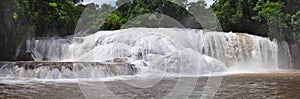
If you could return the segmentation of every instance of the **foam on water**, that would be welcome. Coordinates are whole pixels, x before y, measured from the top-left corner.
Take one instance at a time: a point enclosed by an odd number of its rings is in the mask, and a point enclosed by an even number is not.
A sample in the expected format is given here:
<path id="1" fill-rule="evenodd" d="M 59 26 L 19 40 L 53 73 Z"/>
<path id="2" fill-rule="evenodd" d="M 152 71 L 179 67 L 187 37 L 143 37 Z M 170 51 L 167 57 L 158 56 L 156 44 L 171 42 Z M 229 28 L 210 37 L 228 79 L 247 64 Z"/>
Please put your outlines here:
<path id="1" fill-rule="evenodd" d="M 230 33 L 206 31 L 202 30 L 188 29 L 164 28 L 132 28 L 113 31 L 100 31 L 94 34 L 84 37 L 73 37 L 73 39 L 46 39 L 36 40 L 33 49 L 33 55 L 36 61 L 77 62 L 98 62 L 106 64 L 116 63 L 127 64 L 132 64 L 135 71 L 131 71 L 124 73 L 122 68 L 107 67 L 103 66 L 100 68 L 93 66 L 82 66 L 87 69 L 78 70 L 79 78 L 86 78 L 95 79 L 113 77 L 121 77 L 128 74 L 135 74 L 132 76 L 149 77 L 157 75 L 172 76 L 196 76 L 214 74 L 218 74 L 218 72 L 232 73 L 277 71 L 281 69 L 292 69 L 291 57 L 288 46 L 286 42 L 271 41 L 270 39 L 252 35 L 240 33 Z M 63 79 L 67 78 L 72 79 L 67 71 L 61 72 L 61 70 L 55 71 L 52 70 L 52 76 L 48 73 L 46 79 Z M 64 75 L 65 78 L 52 78 L 58 75 Z M 32 72 L 33 71 L 23 70 L 24 71 Z M 22 76 L 23 72 L 18 75 Z M 73 72 L 71 69 L 69 72 Z"/>

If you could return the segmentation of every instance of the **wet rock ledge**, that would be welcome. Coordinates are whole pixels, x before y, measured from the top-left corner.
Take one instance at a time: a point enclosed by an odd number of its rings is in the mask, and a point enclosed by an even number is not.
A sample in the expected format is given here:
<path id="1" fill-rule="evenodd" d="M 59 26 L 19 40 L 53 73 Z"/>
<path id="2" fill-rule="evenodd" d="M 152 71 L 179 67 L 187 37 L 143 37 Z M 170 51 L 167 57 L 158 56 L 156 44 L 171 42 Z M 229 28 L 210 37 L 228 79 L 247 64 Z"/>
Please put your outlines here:
<path id="1" fill-rule="evenodd" d="M 88 62 L 45 62 L 25 61 L 19 61 L 15 62 L 0 62 L 0 75 L 1 77 L 6 76 L 22 77 L 39 78 L 74 78 L 75 74 L 82 76 L 82 78 L 102 78 L 121 75 L 132 75 L 136 74 L 137 71 L 134 65 L 127 63 L 110 63 Z"/>

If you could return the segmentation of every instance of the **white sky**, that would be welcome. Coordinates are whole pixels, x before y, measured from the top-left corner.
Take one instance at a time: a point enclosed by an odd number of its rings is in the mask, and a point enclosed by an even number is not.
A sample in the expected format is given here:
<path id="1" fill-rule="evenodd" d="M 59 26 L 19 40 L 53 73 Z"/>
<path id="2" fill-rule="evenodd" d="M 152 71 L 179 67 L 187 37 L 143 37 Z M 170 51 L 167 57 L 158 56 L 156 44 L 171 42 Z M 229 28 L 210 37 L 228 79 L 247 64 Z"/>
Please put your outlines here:
<path id="1" fill-rule="evenodd" d="M 105 3 L 110 4 L 114 6 L 115 6 L 115 2 L 118 0 L 84 0 L 83 4 L 85 4 L 93 2 L 97 4 L 101 5 Z M 213 0 L 205 0 L 208 5 L 209 6 L 213 4 Z M 196 0 L 187 0 L 190 2 L 194 2 L 198 0 Z"/>
<path id="2" fill-rule="evenodd" d="M 84 0 L 83 3 L 84 4 L 85 4 L 93 2 L 100 5 L 104 4 L 104 3 L 113 5 L 114 6 L 116 1 L 118 0 Z"/>
<path id="3" fill-rule="evenodd" d="M 213 0 L 205 0 L 208 6 L 212 5 L 214 2 Z M 197 0 L 187 0 L 190 2 L 195 2 L 199 0 Z"/>

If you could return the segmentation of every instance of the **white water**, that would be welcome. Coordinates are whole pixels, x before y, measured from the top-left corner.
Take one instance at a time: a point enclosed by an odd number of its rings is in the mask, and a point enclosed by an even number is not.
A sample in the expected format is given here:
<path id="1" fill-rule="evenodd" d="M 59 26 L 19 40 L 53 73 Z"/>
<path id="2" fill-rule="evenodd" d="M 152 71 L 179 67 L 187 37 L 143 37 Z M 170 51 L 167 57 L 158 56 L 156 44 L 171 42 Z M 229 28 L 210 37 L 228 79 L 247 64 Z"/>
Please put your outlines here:
<path id="1" fill-rule="evenodd" d="M 2 77 L 10 79 L 21 78 L 21 79 L 28 78 L 49 79 L 65 79 L 86 78 L 104 78 L 118 76 L 127 75 L 131 75 L 135 74 L 136 70 L 134 69 L 133 65 L 127 64 L 112 64 L 90 63 L 76 63 L 62 62 L 58 63 L 54 62 L 10 62 L 6 63 L 0 63 L 3 67 L 0 70 L 0 77 Z"/>
<path id="2" fill-rule="evenodd" d="M 133 64 L 137 70 L 136 75 L 201 75 L 219 72 L 251 72 L 274 71 L 281 69 L 291 69 L 291 58 L 287 43 L 283 42 L 271 41 L 270 39 L 247 34 L 235 33 L 211 32 L 204 32 L 203 30 L 164 28 L 133 28 L 114 31 L 100 31 L 92 35 L 84 37 L 75 37 L 72 39 L 58 39 L 36 40 L 33 50 L 36 61 L 73 62 L 98 62 L 110 64 L 113 63 L 124 63 Z M 90 78 L 106 77 L 93 68 L 89 68 L 86 72 L 90 73 L 82 76 L 86 77 L 94 75 L 100 75 Z M 111 69 L 110 69 L 112 73 L 116 69 Z"/>

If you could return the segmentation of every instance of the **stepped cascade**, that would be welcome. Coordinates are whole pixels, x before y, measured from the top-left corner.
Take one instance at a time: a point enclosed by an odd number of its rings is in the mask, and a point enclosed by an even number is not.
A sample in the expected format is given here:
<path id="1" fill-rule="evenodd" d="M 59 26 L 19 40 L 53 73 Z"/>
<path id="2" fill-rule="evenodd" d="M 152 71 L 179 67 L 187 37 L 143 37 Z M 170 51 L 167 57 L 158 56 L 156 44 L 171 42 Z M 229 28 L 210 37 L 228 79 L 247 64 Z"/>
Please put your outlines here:
<path id="1" fill-rule="evenodd" d="M 281 42 L 267 38 L 241 33 L 228 33 L 191 29 L 163 28 L 132 28 L 113 31 L 101 31 L 87 36 L 79 37 L 74 37 L 54 39 L 46 39 L 34 40 L 32 48 L 33 56 L 37 64 L 42 64 L 46 65 L 57 63 L 62 66 L 55 67 L 47 66 L 32 66 L 33 64 L 20 67 L 20 63 L 3 63 L 1 71 L 9 72 L 1 77 L 10 75 L 19 76 L 27 76 L 45 79 L 74 78 L 76 77 L 91 78 L 99 78 L 123 75 L 147 75 L 162 74 L 167 75 L 172 74 L 179 75 L 200 75 L 209 74 L 217 72 L 225 72 L 229 70 L 233 67 L 238 68 L 252 67 L 258 69 L 272 70 L 287 69 L 293 69 L 291 56 L 287 42 Z M 33 73 L 25 73 L 27 72 L 35 72 Z M 21 70 L 23 74 L 20 74 Z"/>

